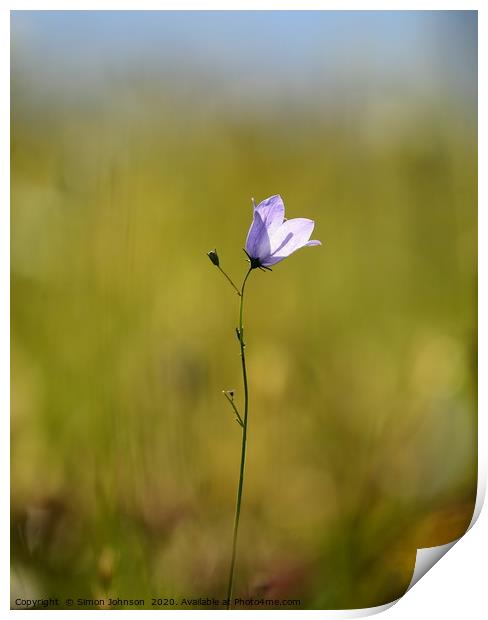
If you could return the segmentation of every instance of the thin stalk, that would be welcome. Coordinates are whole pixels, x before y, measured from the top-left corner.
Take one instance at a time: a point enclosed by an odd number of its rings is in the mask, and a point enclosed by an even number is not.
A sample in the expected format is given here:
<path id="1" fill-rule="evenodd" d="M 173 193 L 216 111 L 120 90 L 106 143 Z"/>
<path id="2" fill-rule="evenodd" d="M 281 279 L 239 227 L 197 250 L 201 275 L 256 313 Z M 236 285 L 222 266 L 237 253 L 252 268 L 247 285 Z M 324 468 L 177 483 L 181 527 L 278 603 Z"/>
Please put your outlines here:
<path id="1" fill-rule="evenodd" d="M 221 265 L 217 265 L 217 267 L 226 278 L 237 293 L 240 297 L 241 293 L 230 277 L 220 266 Z"/>
<path id="2" fill-rule="evenodd" d="M 240 471 L 237 495 L 233 535 L 232 554 L 227 593 L 227 609 L 231 609 L 231 600 L 233 588 L 238 533 L 243 487 L 246 454 L 247 436 L 248 408 L 248 401 L 249 397 L 247 375 L 245 352 L 245 346 L 243 320 L 244 293 L 246 282 L 253 268 L 250 268 L 245 277 L 240 292 L 239 332 L 239 338 L 242 368 L 244 391 L 244 413 L 242 429 L 242 437 L 241 454 Z"/>
<path id="3" fill-rule="evenodd" d="M 232 398 L 228 395 L 228 393 L 224 391 L 223 393 L 233 409 L 236 416 L 236 421 L 241 425 L 239 426 L 243 427 L 243 422 L 241 417 Z"/>

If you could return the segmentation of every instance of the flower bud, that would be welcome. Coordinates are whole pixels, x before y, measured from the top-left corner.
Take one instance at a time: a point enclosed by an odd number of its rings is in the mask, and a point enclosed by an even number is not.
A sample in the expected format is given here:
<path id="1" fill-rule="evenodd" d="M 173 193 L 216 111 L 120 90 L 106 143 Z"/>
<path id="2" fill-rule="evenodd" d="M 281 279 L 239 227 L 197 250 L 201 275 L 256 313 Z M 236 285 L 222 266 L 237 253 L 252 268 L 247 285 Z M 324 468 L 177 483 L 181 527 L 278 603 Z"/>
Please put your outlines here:
<path id="1" fill-rule="evenodd" d="M 212 250 L 214 251 L 209 251 L 207 254 L 207 255 L 213 264 L 218 267 L 219 265 L 219 258 L 216 249 Z"/>

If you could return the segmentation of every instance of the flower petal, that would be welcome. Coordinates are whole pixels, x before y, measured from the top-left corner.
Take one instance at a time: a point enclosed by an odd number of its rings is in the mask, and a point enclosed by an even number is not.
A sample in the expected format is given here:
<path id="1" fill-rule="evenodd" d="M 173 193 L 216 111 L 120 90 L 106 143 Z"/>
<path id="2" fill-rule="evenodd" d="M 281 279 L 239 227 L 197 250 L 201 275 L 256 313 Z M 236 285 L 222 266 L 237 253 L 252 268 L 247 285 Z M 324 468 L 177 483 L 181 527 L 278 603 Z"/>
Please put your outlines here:
<path id="1" fill-rule="evenodd" d="M 271 250 L 270 255 L 263 258 L 262 261 L 263 266 L 271 266 L 279 262 L 300 248 L 306 246 L 321 245 L 321 242 L 316 240 L 308 241 L 314 227 L 314 221 L 303 218 L 296 218 L 284 222 L 275 232 L 270 239 Z"/>
<path id="2" fill-rule="evenodd" d="M 249 230 L 245 248 L 248 255 L 252 258 L 261 258 L 270 254 L 270 245 L 269 238 L 265 224 L 257 209 L 255 209 L 253 221 Z"/>
<path id="3" fill-rule="evenodd" d="M 280 195 L 276 195 L 264 200 L 255 207 L 253 221 L 247 236 L 246 245 L 246 250 L 249 255 L 254 258 L 262 258 L 270 254 L 270 237 L 273 232 L 276 231 L 283 222 L 284 216 L 284 205 Z"/>
<path id="4" fill-rule="evenodd" d="M 270 238 L 271 250 L 271 255 L 287 256 L 300 247 L 306 244 L 309 240 L 314 227 L 314 221 L 306 218 L 295 218 L 285 221 Z"/>
<path id="5" fill-rule="evenodd" d="M 274 195 L 264 200 L 256 206 L 255 211 L 257 211 L 261 217 L 270 237 L 279 226 L 283 223 L 285 210 L 283 201 L 280 195 Z"/>
<path id="6" fill-rule="evenodd" d="M 261 265 L 264 267 L 270 267 L 285 259 L 287 257 L 285 256 L 268 256 L 268 257 L 261 259 Z"/>

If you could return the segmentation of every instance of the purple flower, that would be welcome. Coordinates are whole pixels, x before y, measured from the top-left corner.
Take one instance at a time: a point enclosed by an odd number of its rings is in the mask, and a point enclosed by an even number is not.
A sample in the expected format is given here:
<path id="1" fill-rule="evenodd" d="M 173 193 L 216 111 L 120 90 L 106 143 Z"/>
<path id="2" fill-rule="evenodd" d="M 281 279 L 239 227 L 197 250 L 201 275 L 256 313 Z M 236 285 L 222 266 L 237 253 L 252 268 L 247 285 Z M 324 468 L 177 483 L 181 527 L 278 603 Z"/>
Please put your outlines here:
<path id="1" fill-rule="evenodd" d="M 274 195 L 264 200 L 258 205 L 254 207 L 254 217 L 247 237 L 245 250 L 251 262 L 251 268 L 261 267 L 268 268 L 286 258 L 301 247 L 321 245 L 321 241 L 309 240 L 315 224 L 313 220 L 302 218 L 296 218 L 285 221 L 284 214 L 284 204 L 280 195 Z"/>

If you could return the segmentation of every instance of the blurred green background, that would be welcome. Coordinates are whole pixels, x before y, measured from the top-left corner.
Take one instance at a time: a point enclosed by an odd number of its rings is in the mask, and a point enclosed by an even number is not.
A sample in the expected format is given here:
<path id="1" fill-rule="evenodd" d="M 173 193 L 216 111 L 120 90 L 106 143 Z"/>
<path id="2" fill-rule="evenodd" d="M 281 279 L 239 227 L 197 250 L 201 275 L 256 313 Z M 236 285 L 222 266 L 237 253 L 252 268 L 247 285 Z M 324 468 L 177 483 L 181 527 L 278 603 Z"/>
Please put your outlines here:
<path id="1" fill-rule="evenodd" d="M 477 13 L 459 12 L 270 12 L 204 13 L 16 12 L 12 13 L 11 272 L 12 377 L 11 466 L 12 597 L 131 598 L 225 596 L 240 452 L 240 431 L 220 390 L 232 388 L 242 397 L 239 354 L 236 336 L 238 298 L 204 254 L 217 246 L 223 267 L 239 282 L 247 269 L 242 250 L 252 215 L 251 200 L 281 193 L 289 217 L 313 217 L 322 247 L 302 250 L 269 273 L 254 272 L 248 284 L 245 317 L 250 388 L 249 446 L 237 566 L 235 596 L 298 599 L 303 609 L 377 606 L 402 595 L 411 578 L 417 548 L 444 544 L 463 534 L 471 518 L 476 492 L 476 317 Z"/>

